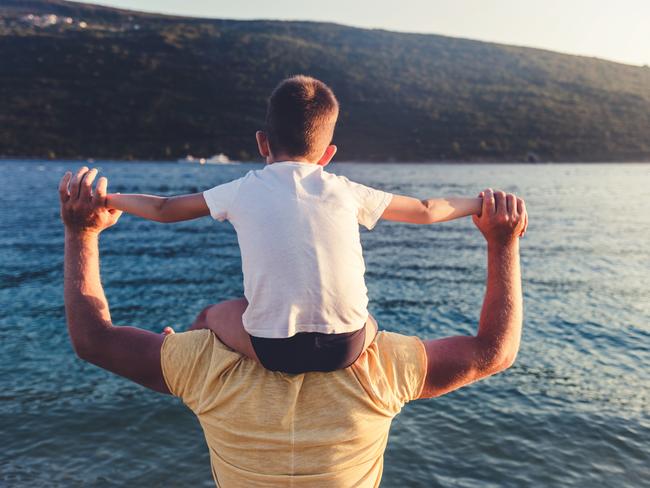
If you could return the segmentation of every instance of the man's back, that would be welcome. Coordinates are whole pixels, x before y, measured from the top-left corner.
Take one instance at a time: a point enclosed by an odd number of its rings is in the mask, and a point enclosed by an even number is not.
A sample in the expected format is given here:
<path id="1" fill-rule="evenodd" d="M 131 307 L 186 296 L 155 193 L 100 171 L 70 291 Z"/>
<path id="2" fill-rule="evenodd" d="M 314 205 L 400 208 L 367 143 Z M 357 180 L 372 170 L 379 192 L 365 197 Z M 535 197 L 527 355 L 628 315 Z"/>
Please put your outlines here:
<path id="1" fill-rule="evenodd" d="M 314 373 L 291 375 L 267 371 L 256 363 L 227 348 L 210 331 L 202 330 L 168 336 L 163 346 L 161 362 L 165 379 L 171 392 L 182 399 L 199 418 L 209 446 L 214 477 L 220 486 L 308 486 L 365 487 L 378 486 L 381 477 L 384 453 L 391 421 L 406 402 L 419 397 L 425 380 L 427 366 L 424 345 L 417 338 L 382 332 L 352 367 L 331 373 Z"/>

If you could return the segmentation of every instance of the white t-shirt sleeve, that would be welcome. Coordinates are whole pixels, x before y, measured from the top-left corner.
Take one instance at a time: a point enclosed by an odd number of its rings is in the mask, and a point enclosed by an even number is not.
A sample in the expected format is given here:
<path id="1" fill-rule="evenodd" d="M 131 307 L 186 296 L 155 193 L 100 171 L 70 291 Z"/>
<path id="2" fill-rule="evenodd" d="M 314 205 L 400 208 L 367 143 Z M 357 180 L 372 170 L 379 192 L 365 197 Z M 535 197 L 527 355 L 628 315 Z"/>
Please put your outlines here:
<path id="1" fill-rule="evenodd" d="M 216 220 L 223 221 L 229 218 L 229 213 L 232 209 L 233 202 L 234 202 L 241 184 L 242 178 L 223 184 L 219 185 L 203 192 L 203 196 L 210 211 L 210 215 Z"/>
<path id="2" fill-rule="evenodd" d="M 389 193 L 366 186 L 356 183 L 348 181 L 350 188 L 354 194 L 358 204 L 358 220 L 360 224 L 370 230 L 374 227 L 386 208 L 391 202 L 393 195 Z"/>

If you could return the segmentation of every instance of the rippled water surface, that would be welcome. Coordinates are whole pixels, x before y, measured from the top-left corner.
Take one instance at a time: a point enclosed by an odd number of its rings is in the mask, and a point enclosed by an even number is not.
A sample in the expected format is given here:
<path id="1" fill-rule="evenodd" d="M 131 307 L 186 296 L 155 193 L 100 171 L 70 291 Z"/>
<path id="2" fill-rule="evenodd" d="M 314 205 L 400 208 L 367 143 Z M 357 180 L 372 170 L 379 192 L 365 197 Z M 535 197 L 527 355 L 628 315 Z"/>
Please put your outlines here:
<path id="1" fill-rule="evenodd" d="M 516 192 L 527 198 L 531 224 L 522 246 L 525 301 L 525 331 L 517 363 L 507 372 L 441 398 L 408 404 L 394 422 L 385 461 L 384 487 L 650 486 L 650 165 L 381 165 L 337 164 L 330 170 L 384 190 L 422 197 L 454 194 L 473 195 L 488 185 Z M 72 352 L 65 329 L 62 289 L 63 242 L 55 187 L 63 170 L 78 166 L 71 162 L 1 162 L 0 170 L 0 486 L 212 486 L 208 454 L 198 423 L 179 401 L 157 395 L 77 360 Z M 158 331 L 167 324 L 183 329 L 205 305 L 243 294 L 239 252 L 233 228 L 207 219 L 170 225 L 156 224 L 125 215 L 117 226 L 101 237 L 102 273 L 114 321 Z M 429 338 L 474 331 L 484 290 L 485 252 L 483 241 L 469 219 L 427 227 L 382 222 L 373 232 L 362 232 L 371 310 L 383 328 Z M 112 191 L 166 194 L 194 192 L 232 179 L 259 165 L 206 166 L 154 163 L 99 163 Z"/>

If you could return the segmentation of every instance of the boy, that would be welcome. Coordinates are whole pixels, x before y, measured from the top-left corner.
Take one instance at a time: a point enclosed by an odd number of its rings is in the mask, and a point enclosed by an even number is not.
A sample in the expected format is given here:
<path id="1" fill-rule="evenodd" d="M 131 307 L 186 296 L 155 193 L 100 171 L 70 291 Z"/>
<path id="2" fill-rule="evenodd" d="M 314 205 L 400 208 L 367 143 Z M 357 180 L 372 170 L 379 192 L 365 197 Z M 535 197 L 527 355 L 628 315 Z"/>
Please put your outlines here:
<path id="1" fill-rule="evenodd" d="M 481 198 L 453 198 L 422 201 L 369 188 L 322 170 L 335 155 L 337 148 L 331 143 L 340 107 L 332 91 L 321 81 L 305 76 L 295 76 L 281 82 L 272 93 L 268 105 L 265 131 L 256 133 L 258 147 L 267 164 L 263 170 L 251 171 L 241 178 L 200 193 L 167 198 L 144 195 L 111 194 L 107 197 L 106 206 L 161 222 L 172 222 L 210 215 L 217 220 L 229 220 L 236 229 L 241 251 L 245 296 L 249 303 L 242 317 L 243 327 L 235 330 L 217 326 L 213 330 L 223 343 L 272 370 L 293 373 L 312 371 L 331 371 L 350 366 L 372 341 L 377 331 L 376 323 L 368 313 L 363 261 L 358 224 L 372 229 L 379 219 L 421 224 L 440 222 L 480 213 Z"/>

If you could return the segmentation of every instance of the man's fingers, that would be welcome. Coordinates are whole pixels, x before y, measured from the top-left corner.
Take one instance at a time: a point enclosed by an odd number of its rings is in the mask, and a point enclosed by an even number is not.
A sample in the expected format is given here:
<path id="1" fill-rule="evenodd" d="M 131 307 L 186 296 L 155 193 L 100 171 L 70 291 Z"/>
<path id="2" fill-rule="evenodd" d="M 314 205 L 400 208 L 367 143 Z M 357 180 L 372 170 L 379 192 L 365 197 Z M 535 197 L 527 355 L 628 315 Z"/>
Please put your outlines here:
<path id="1" fill-rule="evenodd" d="M 507 213 L 506 194 L 502 191 L 495 191 L 494 195 L 496 210 L 497 215 L 505 216 Z"/>
<path id="2" fill-rule="evenodd" d="M 97 183 L 96 188 L 94 194 L 94 201 L 97 206 L 105 206 L 106 201 L 107 187 L 108 181 L 106 177 L 100 177 Z"/>
<path id="3" fill-rule="evenodd" d="M 493 189 L 489 188 L 484 191 L 483 202 L 482 215 L 492 215 L 496 212 L 495 205 L 495 201 Z"/>
<path id="4" fill-rule="evenodd" d="M 80 168 L 72 179 L 70 185 L 70 198 L 74 200 L 79 197 L 80 184 L 82 180 L 84 175 L 87 173 L 88 169 L 86 166 Z"/>
<path id="5" fill-rule="evenodd" d="M 95 178 L 98 172 L 97 169 L 93 168 L 88 171 L 84 176 L 80 186 L 80 199 L 86 201 L 92 199 L 92 185 Z"/>
<path id="6" fill-rule="evenodd" d="M 515 195 L 510 193 L 506 195 L 506 202 L 507 210 L 508 214 L 514 218 L 518 215 L 516 199 Z"/>
<path id="7" fill-rule="evenodd" d="M 68 201 L 70 197 L 69 188 L 69 184 L 72 177 L 71 172 L 67 171 L 63 176 L 59 184 L 59 192 L 61 203 L 64 203 Z"/>
<path id="8" fill-rule="evenodd" d="M 165 327 L 163 330 L 163 335 L 170 335 L 175 334 L 175 331 L 170 327 Z"/>
<path id="9" fill-rule="evenodd" d="M 524 214 L 525 218 L 524 223 L 524 227 L 522 233 L 522 237 L 524 236 L 527 230 L 529 221 L 528 214 L 524 206 Z"/>
<path id="10" fill-rule="evenodd" d="M 483 205 L 483 201 L 485 196 L 485 192 L 483 191 L 481 191 L 478 196 L 481 200 L 481 209 L 479 213 L 478 212 L 478 217 L 481 217 L 482 213 Z"/>
<path id="11" fill-rule="evenodd" d="M 528 216 L 526 208 L 525 201 L 521 199 L 517 199 L 517 205 L 519 213 L 523 221 L 523 222 L 522 230 L 520 235 L 522 238 L 525 234 L 528 226 Z"/>

